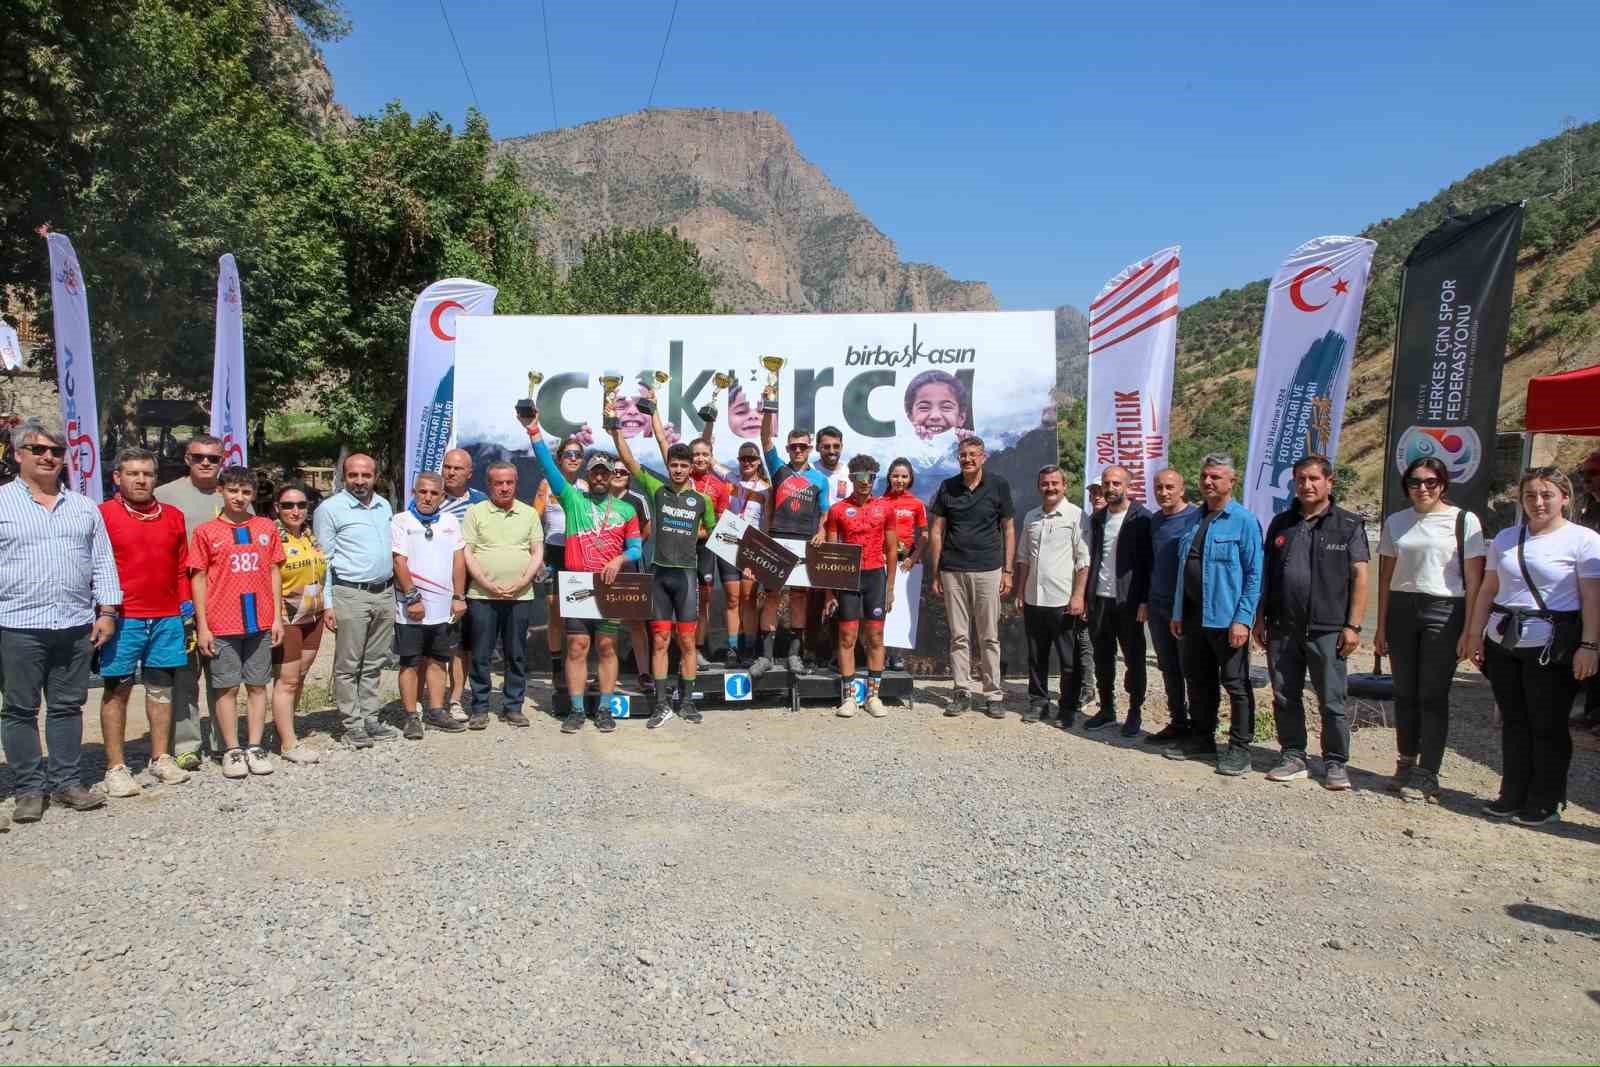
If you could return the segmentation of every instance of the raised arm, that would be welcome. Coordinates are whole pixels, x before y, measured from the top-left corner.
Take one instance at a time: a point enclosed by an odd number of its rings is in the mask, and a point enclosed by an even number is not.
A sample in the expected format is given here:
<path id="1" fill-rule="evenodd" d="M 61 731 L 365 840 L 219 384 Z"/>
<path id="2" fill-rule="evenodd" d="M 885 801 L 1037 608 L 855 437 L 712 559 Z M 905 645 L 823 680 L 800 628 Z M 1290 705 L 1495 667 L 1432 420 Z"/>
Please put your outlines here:
<path id="1" fill-rule="evenodd" d="M 621 431 L 620 426 L 609 431 L 619 457 L 634 478 L 641 478 L 641 467 Z M 658 415 L 652 414 L 652 424 L 657 428 L 658 438 L 658 443 L 662 444 L 663 460 L 665 456 L 665 445 L 660 436 Z"/>
<path id="2" fill-rule="evenodd" d="M 660 453 L 664 472 L 667 468 L 667 455 L 669 444 L 665 432 L 664 425 L 660 417 L 659 406 L 654 404 L 655 392 L 653 388 L 644 388 L 643 395 L 652 402 L 653 410 L 650 416 L 653 435 L 656 441 Z"/>

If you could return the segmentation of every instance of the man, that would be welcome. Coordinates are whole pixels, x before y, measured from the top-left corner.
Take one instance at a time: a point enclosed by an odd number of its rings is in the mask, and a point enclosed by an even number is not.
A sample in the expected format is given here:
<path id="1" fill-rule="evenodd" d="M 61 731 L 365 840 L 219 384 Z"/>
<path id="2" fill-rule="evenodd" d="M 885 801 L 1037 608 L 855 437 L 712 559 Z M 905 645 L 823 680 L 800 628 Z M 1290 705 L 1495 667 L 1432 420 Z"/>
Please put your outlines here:
<path id="1" fill-rule="evenodd" d="M 333 673 L 335 697 L 344 721 L 344 739 L 355 749 L 371 748 L 374 742 L 395 740 L 400 733 L 379 718 L 381 673 L 392 648 L 394 617 L 391 589 L 393 578 L 390 525 L 393 514 L 390 504 L 375 493 L 376 465 L 371 455 L 352 453 L 343 462 L 343 488 L 325 500 L 316 510 L 313 523 L 315 535 L 329 562 L 327 622 L 335 634 Z"/>
<path id="2" fill-rule="evenodd" d="M 709 646 L 709 613 L 714 587 L 720 579 L 722 584 L 737 586 L 742 576 L 737 569 L 712 553 L 709 547 L 709 527 L 700 534 L 696 569 L 699 583 L 697 607 L 696 656 L 698 670 L 709 670 L 712 665 Z M 713 524 L 729 506 L 731 497 L 729 484 L 714 470 L 714 460 L 711 443 L 702 436 L 686 446 L 691 450 L 691 485 L 709 500 L 714 515 Z M 664 464 L 669 448 L 664 427 L 657 412 L 651 414 L 652 425 Z M 726 598 L 737 602 L 737 592 Z"/>
<path id="3" fill-rule="evenodd" d="M 464 593 L 466 578 L 461 524 L 441 507 L 446 493 L 442 476 L 423 471 L 414 479 L 410 505 L 391 519 L 391 546 L 395 583 L 395 652 L 399 660 L 399 685 L 405 717 L 402 733 L 408 740 L 421 740 L 426 725 L 445 732 L 460 732 L 467 728 L 451 716 L 446 706 L 448 664 L 454 657 L 458 641 L 457 622 L 467 609 Z M 428 701 L 421 717 L 415 710 L 423 691 Z M 520 646 L 526 651 L 526 626 Z"/>
<path id="4" fill-rule="evenodd" d="M 177 509 L 184 518 L 187 536 L 191 539 L 200 525 L 215 518 L 222 510 L 222 499 L 217 487 L 224 458 L 221 439 L 202 433 L 189 440 L 182 454 L 189 474 L 157 487 L 154 496 L 157 503 Z M 202 728 L 200 704 L 201 665 L 199 659 L 192 659 L 174 674 L 172 714 L 173 747 L 175 760 L 183 770 L 194 771 L 200 767 L 207 734 Z M 192 601 L 186 597 L 180 608 L 187 624 L 192 624 L 194 612 Z M 207 684 L 207 707 L 214 707 L 215 693 Z M 217 736 L 214 715 L 210 735 L 214 749 Z M 194 648 L 191 633 L 189 647 Z"/>
<path id="5" fill-rule="evenodd" d="M 650 504 L 644 495 L 632 488 L 632 481 L 627 469 L 619 463 L 613 467 L 609 487 L 612 496 L 632 506 L 639 521 L 641 541 L 641 562 L 624 564 L 624 573 L 641 573 L 650 571 L 653 561 L 652 527 Z M 647 700 L 655 700 L 655 682 L 651 665 L 651 642 L 645 622 L 633 621 L 628 624 L 629 642 L 634 658 L 638 687 Z"/>
<path id="6" fill-rule="evenodd" d="M 846 466 L 841 463 L 843 447 L 843 433 L 837 426 L 827 425 L 818 431 L 816 437 L 817 458 L 811 466 L 827 480 L 828 489 L 823 501 L 824 512 L 840 501 L 852 495 L 852 484 Z"/>
<path id="7" fill-rule="evenodd" d="M 1180 564 L 1178 546 L 1180 539 L 1198 523 L 1201 511 L 1185 500 L 1185 483 L 1181 474 L 1170 466 L 1156 474 L 1153 492 L 1159 509 L 1151 515 L 1148 534 L 1152 566 L 1148 596 L 1143 615 L 1163 682 L 1169 715 L 1169 725 L 1146 739 L 1151 744 L 1168 745 L 1187 736 L 1190 728 L 1180 645 L 1171 628 L 1173 604 Z"/>
<path id="8" fill-rule="evenodd" d="M 531 725 L 522 710 L 526 692 L 526 656 L 534 595 L 533 580 L 543 565 L 543 531 L 538 512 L 516 498 L 518 475 L 514 463 L 501 461 L 490 464 L 486 472 L 489 497 L 469 508 L 462 533 L 465 541 L 464 566 L 472 581 L 466 593 L 467 631 L 471 639 L 471 704 L 466 728 L 481 731 L 488 725 L 492 657 L 498 643 L 504 666 L 500 719 L 509 726 L 524 727 Z"/>
<path id="9" fill-rule="evenodd" d="M 565 539 L 563 570 L 593 574 L 597 584 L 611 584 L 626 563 L 641 560 L 642 544 L 638 518 L 631 504 L 612 495 L 608 487 L 613 466 L 607 457 L 596 452 L 586 463 L 588 490 L 581 490 L 567 480 L 540 434 L 537 417 L 518 414 L 518 419 L 525 428 L 554 495 L 562 508 Z M 588 655 L 592 641 L 597 648 L 597 676 L 599 692 L 595 727 L 605 734 L 616 729 L 611 707 L 618 676 L 617 639 L 620 625 L 614 620 L 566 619 L 564 668 L 571 707 L 560 729 L 569 735 L 582 729 L 586 721 L 585 699 Z"/>
<path id="10" fill-rule="evenodd" d="M 87 811 L 105 803 L 102 792 L 85 788 L 79 780 L 82 720 L 92 650 L 103 646 L 114 632 L 123 598 L 112 548 L 99 510 L 85 497 L 61 487 L 68 443 L 58 426 L 29 417 L 11 432 L 20 477 L 0 488 L 0 662 L 3 666 L 3 709 L 0 713 L 0 744 L 14 777 L 15 806 L 11 817 L 18 823 L 37 822 L 43 815 L 47 787 L 52 804 Z M 45 735 L 48 742 L 48 776 L 41 750 L 38 722 L 41 692 L 46 705 Z"/>
<path id="11" fill-rule="evenodd" d="M 441 467 L 444 486 L 444 501 L 440 506 L 440 512 L 452 516 L 460 526 L 465 524 L 467 508 L 488 498 L 485 493 L 468 485 L 475 470 L 470 453 L 462 449 L 450 449 L 443 458 Z M 463 615 L 456 623 L 456 649 L 451 658 L 448 680 L 449 714 L 456 722 L 465 723 L 468 717 L 463 702 L 467 679 L 470 650 L 470 636 L 464 633 L 466 619 Z"/>
<path id="12" fill-rule="evenodd" d="M 1029 705 L 1021 720 L 1030 725 L 1050 716 L 1048 676 L 1052 648 L 1060 664 L 1060 694 L 1057 721 L 1063 730 L 1073 727 L 1081 694 L 1078 675 L 1081 668 L 1073 632 L 1082 628 L 1086 609 L 1085 597 L 1090 569 L 1090 554 L 1083 535 L 1083 510 L 1065 499 L 1066 477 L 1059 466 L 1052 464 L 1042 468 L 1037 479 L 1042 504 L 1025 514 L 1017 559 L 1016 602 L 1022 613 L 1029 651 Z"/>
<path id="13" fill-rule="evenodd" d="M 1208 454 L 1202 462 L 1201 492 L 1204 509 L 1194 527 L 1180 538 L 1177 555 L 1182 562 L 1173 599 L 1172 633 L 1181 640 L 1181 657 L 1187 676 L 1191 732 L 1163 752 L 1168 759 L 1215 761 L 1217 774 L 1240 777 L 1249 771 L 1254 727 L 1254 697 L 1250 681 L 1248 644 L 1262 581 L 1262 551 L 1260 527 L 1253 514 L 1231 498 L 1236 477 L 1231 457 L 1221 452 Z M 1215 738 L 1220 706 L 1219 686 L 1228 693 L 1230 704 L 1229 744 L 1224 752 L 1218 753 Z"/>
<path id="14" fill-rule="evenodd" d="M 653 677 L 667 682 L 669 645 L 675 641 L 679 655 L 679 677 L 667 700 L 660 700 L 652 689 L 645 694 L 650 713 L 647 728 L 657 729 L 678 713 L 688 723 L 700 723 L 703 715 L 693 699 L 697 675 L 696 636 L 699 595 L 710 590 L 697 582 L 701 538 L 715 523 L 713 498 L 697 488 L 692 478 L 694 463 L 691 447 L 681 442 L 667 446 L 657 411 L 650 416 L 670 480 L 665 483 L 637 462 L 620 428 L 610 431 L 622 464 L 640 484 L 650 504 L 654 522 L 650 636 Z M 654 391 L 646 387 L 643 394 L 653 402 Z"/>
<path id="15" fill-rule="evenodd" d="M 1312 454 L 1297 461 L 1292 468 L 1296 499 L 1269 524 L 1265 538 L 1265 560 L 1261 604 L 1254 630 L 1256 641 L 1268 654 L 1276 728 L 1283 758 L 1267 775 L 1269 781 L 1286 782 L 1307 778 L 1304 688 L 1308 669 L 1321 709 L 1325 788 L 1336 792 L 1351 789 L 1347 769 L 1351 731 L 1345 711 L 1348 655 L 1358 647 L 1367 596 L 1368 543 L 1362 518 L 1337 506 L 1333 496 L 1334 472 L 1328 457 Z"/>
<path id="16" fill-rule="evenodd" d="M 811 450 L 811 433 L 798 428 L 790 431 L 786 440 L 787 458 L 780 456 L 775 446 L 776 412 L 766 411 L 762 414 L 761 445 L 772 479 L 772 506 L 768 532 L 776 539 L 822 542 L 826 538 L 821 522 L 827 508 L 824 503 L 830 491 L 827 476 L 806 462 Z M 804 627 L 807 619 L 808 589 L 793 586 L 788 589 L 788 623 L 787 669 L 796 676 L 804 673 Z M 759 654 L 750 667 L 751 678 L 758 678 L 775 667 L 777 619 L 781 596 L 768 593 L 761 612 Z"/>
<path id="17" fill-rule="evenodd" d="M 1103 469 L 1101 483 L 1105 505 L 1090 518 L 1090 595 L 1088 623 L 1092 641 L 1100 708 L 1085 724 L 1086 730 L 1096 730 L 1116 723 L 1114 687 L 1116 657 L 1119 646 L 1122 652 L 1124 689 L 1129 699 L 1129 712 L 1121 731 L 1123 737 L 1137 737 L 1141 729 L 1146 676 L 1144 624 L 1151 572 L 1150 512 L 1128 495 L 1129 474 L 1125 468 L 1115 465 Z"/>
<path id="18" fill-rule="evenodd" d="M 197 650 L 208 662 L 208 674 L 215 691 L 213 718 L 222 742 L 222 769 L 229 780 L 273 773 L 273 765 L 263 745 L 267 713 L 267 687 L 271 680 L 271 650 L 282 642 L 283 630 L 281 566 L 286 558 L 276 522 L 254 515 L 255 476 L 247 467 L 226 466 L 217 479 L 224 506 L 218 517 L 197 527 L 191 544 L 190 567 L 197 628 Z M 237 697 L 241 685 L 247 690 L 247 746 L 238 742 Z"/>
<path id="19" fill-rule="evenodd" d="M 983 441 L 974 434 L 961 440 L 957 455 L 961 473 L 943 481 L 933 500 L 929 560 L 934 573 L 932 593 L 945 598 L 950 635 L 954 695 L 944 715 L 955 716 L 982 702 L 989 718 L 1004 719 L 1004 693 L 1000 671 L 999 617 L 1001 600 L 1011 593 L 1015 542 L 1013 502 L 1007 481 L 999 475 L 984 474 L 986 453 Z M 971 675 L 970 630 L 977 627 L 980 685 L 975 688 Z"/>
<path id="20" fill-rule="evenodd" d="M 888 714 L 879 694 L 885 665 L 884 622 L 893 605 L 893 587 L 888 574 L 889 561 L 898 559 L 898 551 L 893 506 L 870 493 L 880 465 L 868 454 L 854 456 L 848 466 L 853 493 L 830 508 L 824 524 L 829 541 L 858 545 L 861 549 L 858 589 L 846 591 L 825 591 L 824 619 L 837 619 L 836 655 L 841 685 L 841 701 L 835 713 L 842 718 L 855 715 L 855 651 L 858 632 L 863 632 L 868 670 L 864 708 L 872 717 L 881 718 Z"/>
<path id="21" fill-rule="evenodd" d="M 101 649 L 100 668 L 103 685 L 100 717 L 108 767 L 105 778 L 107 794 L 116 798 L 139 796 L 143 790 L 125 764 L 124 745 L 126 712 L 136 672 L 145 687 L 145 709 L 150 731 L 150 775 L 161 784 L 181 784 L 190 778 L 170 754 L 171 716 L 174 672 L 188 664 L 187 638 L 180 604 L 191 599 L 185 518 L 180 511 L 154 500 L 157 470 L 156 456 L 141 448 L 127 448 L 118 455 L 113 477 L 118 493 L 99 507 L 111 543 L 124 596 L 121 626 Z"/>

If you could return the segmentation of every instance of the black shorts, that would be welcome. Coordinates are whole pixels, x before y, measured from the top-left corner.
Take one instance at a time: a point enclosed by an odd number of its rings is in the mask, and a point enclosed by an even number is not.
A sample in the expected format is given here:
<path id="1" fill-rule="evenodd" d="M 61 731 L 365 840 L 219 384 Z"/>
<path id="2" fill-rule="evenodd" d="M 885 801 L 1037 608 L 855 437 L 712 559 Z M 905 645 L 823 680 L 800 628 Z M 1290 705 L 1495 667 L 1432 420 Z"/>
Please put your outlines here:
<path id="1" fill-rule="evenodd" d="M 711 586 L 719 580 L 724 585 L 742 580 L 743 576 L 737 567 L 713 553 L 707 544 L 703 543 L 698 548 L 698 571 L 699 581 L 702 586 Z"/>
<path id="2" fill-rule="evenodd" d="M 564 544 L 551 544 L 547 542 L 545 546 L 544 565 L 552 575 L 564 569 Z"/>
<path id="3" fill-rule="evenodd" d="M 696 621 L 698 612 L 698 589 L 693 572 L 684 568 L 664 567 L 658 565 L 653 572 L 652 605 L 652 620 L 656 622 L 670 622 L 691 623 Z"/>
<path id="4" fill-rule="evenodd" d="M 883 569 L 860 572 L 859 587 L 858 591 L 840 591 L 837 595 L 837 606 L 836 618 L 841 621 L 864 621 L 882 624 L 885 618 L 887 572 Z"/>
<path id="5" fill-rule="evenodd" d="M 394 651 L 402 667 L 415 666 L 423 656 L 441 662 L 448 661 L 458 646 L 457 628 L 449 623 L 433 624 L 396 624 L 394 631 Z"/>

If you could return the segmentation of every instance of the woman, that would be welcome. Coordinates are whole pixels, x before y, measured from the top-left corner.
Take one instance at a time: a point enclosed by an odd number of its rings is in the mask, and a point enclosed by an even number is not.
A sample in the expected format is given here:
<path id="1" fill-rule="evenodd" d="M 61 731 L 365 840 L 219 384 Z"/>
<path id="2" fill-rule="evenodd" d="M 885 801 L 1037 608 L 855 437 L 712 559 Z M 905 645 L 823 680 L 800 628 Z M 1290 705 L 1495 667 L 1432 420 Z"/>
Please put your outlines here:
<path id="1" fill-rule="evenodd" d="M 1391 788 L 1405 799 L 1438 802 L 1440 770 L 1448 733 L 1450 689 L 1456 666 L 1467 652 L 1466 620 L 1470 617 L 1483 577 L 1486 551 L 1480 522 L 1474 514 L 1446 503 L 1449 470 L 1436 456 L 1416 459 L 1406 468 L 1402 481 L 1413 507 L 1392 514 L 1383 524 L 1379 546 L 1378 625 L 1374 644 L 1377 655 L 1391 657 L 1398 756 Z"/>
<path id="2" fill-rule="evenodd" d="M 1572 498 L 1571 482 L 1557 467 L 1539 467 L 1523 473 L 1518 488 L 1525 524 L 1508 528 L 1495 537 L 1488 554 L 1486 572 L 1469 625 L 1470 655 L 1487 673 L 1502 717 L 1502 781 L 1499 797 L 1483 806 L 1484 814 L 1533 827 L 1556 821 L 1566 800 L 1566 782 L 1572 751 L 1568 716 L 1583 682 L 1596 674 L 1600 645 L 1600 534 L 1567 520 Z"/>
<path id="3" fill-rule="evenodd" d="M 742 442 L 737 453 L 738 471 L 732 475 L 721 464 L 716 471 L 731 483 L 729 509 L 752 526 L 764 531 L 770 485 L 759 449 L 753 442 Z M 755 657 L 758 640 L 759 610 L 757 600 L 760 587 L 747 567 L 738 580 L 724 583 L 728 619 L 737 621 L 737 643 L 735 665 L 749 663 Z"/>
<path id="4" fill-rule="evenodd" d="M 282 571 L 282 603 L 280 607 L 285 621 L 283 641 L 271 651 L 276 677 L 273 693 L 273 723 L 280 742 L 282 759 L 305 766 L 319 762 L 318 753 L 298 741 L 293 719 L 304 683 L 317 654 L 325 629 L 323 593 L 328 561 L 315 540 L 310 521 L 310 495 L 307 485 L 292 480 L 279 487 L 274 498 L 279 533 L 285 555 Z"/>
<path id="5" fill-rule="evenodd" d="M 889 464 L 887 479 L 887 492 L 882 496 L 885 503 L 893 509 L 899 559 L 893 565 L 898 569 L 891 572 L 896 594 L 895 601 L 902 613 L 910 612 L 910 616 L 903 625 L 911 644 L 915 643 L 917 624 L 917 603 L 921 579 L 920 565 L 925 546 L 928 525 L 925 506 L 913 493 L 915 478 L 911 463 L 907 458 L 898 457 Z M 894 671 L 905 671 L 905 663 L 898 649 L 891 647 L 886 669 Z M 898 618 L 890 618 L 885 631 L 901 629 Z"/>

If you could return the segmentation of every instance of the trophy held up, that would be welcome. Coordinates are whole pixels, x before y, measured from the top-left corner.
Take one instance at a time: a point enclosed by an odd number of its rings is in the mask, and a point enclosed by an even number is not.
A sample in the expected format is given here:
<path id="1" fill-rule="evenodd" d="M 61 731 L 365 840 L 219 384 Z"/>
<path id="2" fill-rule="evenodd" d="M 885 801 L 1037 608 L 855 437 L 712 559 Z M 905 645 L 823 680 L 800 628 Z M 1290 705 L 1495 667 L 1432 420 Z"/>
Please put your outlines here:
<path id="1" fill-rule="evenodd" d="M 779 392 L 779 373 L 787 362 L 784 356 L 773 355 L 760 356 L 761 366 L 767 371 L 768 377 L 767 383 L 763 388 L 760 408 L 762 412 L 778 412 L 779 408 L 778 396 Z"/>
<path id="2" fill-rule="evenodd" d="M 718 411 L 717 402 L 719 395 L 733 385 L 735 378 L 734 372 L 730 369 L 727 373 L 717 372 L 713 375 L 713 390 L 710 400 L 699 408 L 697 412 L 703 423 L 707 424 L 711 423 L 716 419 Z"/>
<path id="3" fill-rule="evenodd" d="M 666 372 L 658 370 L 645 372 L 645 376 L 649 383 L 649 388 L 653 391 L 658 391 L 670 381 L 670 375 Z M 654 414 L 656 410 L 655 401 L 648 396 L 641 396 L 636 402 L 637 409 L 643 414 L 648 416 Z"/>
<path id="4" fill-rule="evenodd" d="M 598 377 L 603 390 L 602 411 L 602 425 L 604 430 L 608 432 L 616 431 L 621 425 L 616 411 L 617 393 L 623 381 L 622 375 L 614 371 L 607 371 Z"/>
<path id="5" fill-rule="evenodd" d="M 519 398 L 515 405 L 516 414 L 521 418 L 535 418 L 539 412 L 535 402 L 536 393 L 545 376 L 542 372 L 530 371 L 527 376 L 528 386 L 528 393 L 526 398 Z"/>

